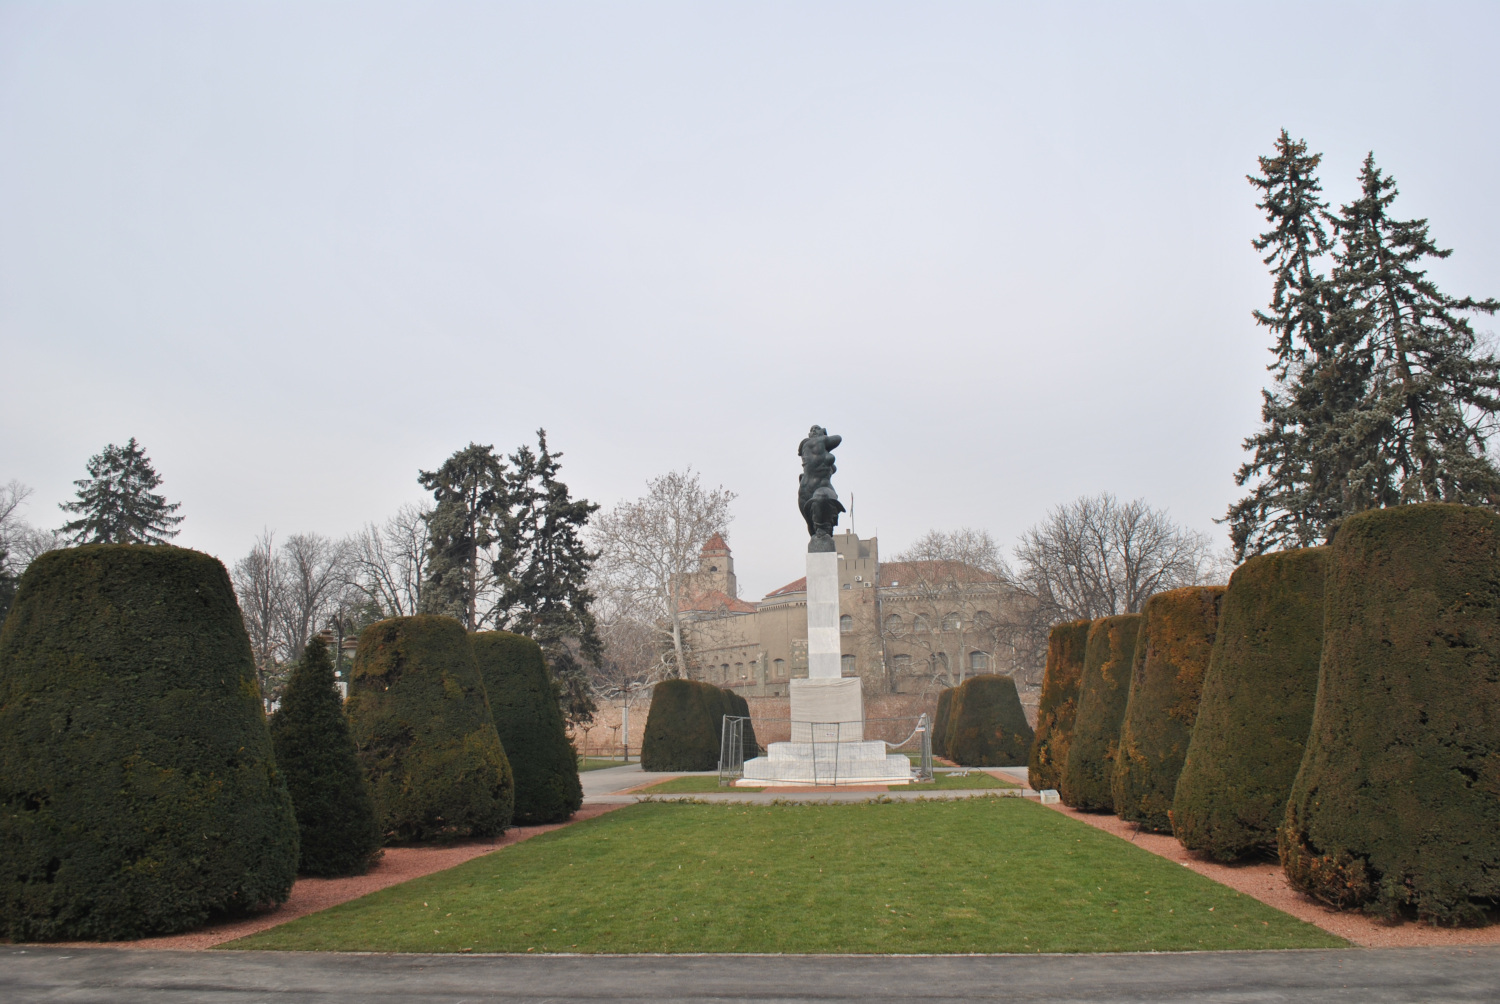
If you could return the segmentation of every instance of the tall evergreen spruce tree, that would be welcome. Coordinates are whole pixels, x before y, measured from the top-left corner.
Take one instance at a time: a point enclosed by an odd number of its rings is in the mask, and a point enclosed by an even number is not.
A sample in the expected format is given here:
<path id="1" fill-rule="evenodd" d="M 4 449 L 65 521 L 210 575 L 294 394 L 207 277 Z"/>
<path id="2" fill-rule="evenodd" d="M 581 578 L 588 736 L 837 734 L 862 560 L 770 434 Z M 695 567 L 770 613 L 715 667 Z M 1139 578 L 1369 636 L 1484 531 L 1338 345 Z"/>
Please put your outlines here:
<path id="1" fill-rule="evenodd" d="M 476 630 L 480 623 L 479 596 L 485 585 L 484 551 L 496 541 L 497 526 L 509 509 L 507 480 L 502 459 L 494 454 L 493 447 L 472 444 L 449 457 L 437 471 L 419 471 L 419 483 L 434 494 L 434 509 L 426 517 L 430 535 L 428 579 L 422 592 L 422 612 L 455 617 L 470 631 Z"/>
<path id="2" fill-rule="evenodd" d="M 78 544 L 95 543 L 164 543 L 177 535 L 176 527 L 184 518 L 174 514 L 181 504 L 167 502 L 163 496 L 155 493 L 162 480 L 133 436 L 124 447 L 108 444 L 102 453 L 91 458 L 87 467 L 89 478 L 74 482 L 78 489 L 76 501 L 61 504 L 60 508 L 81 517 L 63 526 L 62 531 Z"/>
<path id="3" fill-rule="evenodd" d="M 287 783 L 300 833 L 299 871 L 306 875 L 333 877 L 364 873 L 379 854 L 382 840 L 370 791 L 357 757 L 356 748 L 335 682 L 334 665 L 324 638 L 314 634 L 293 672 L 269 727 L 276 763 Z"/>
<path id="4" fill-rule="evenodd" d="M 1500 306 L 1496 299 L 1455 298 L 1440 291 L 1422 267 L 1428 259 L 1445 259 L 1453 253 L 1432 243 L 1427 220 L 1393 220 L 1387 213 L 1398 192 L 1394 179 L 1382 174 L 1370 153 L 1361 167 L 1359 198 L 1341 209 L 1334 222 L 1340 241 L 1333 277 L 1349 315 L 1347 324 L 1361 335 L 1360 351 L 1372 366 L 1372 379 L 1361 408 L 1343 416 L 1345 440 L 1362 440 L 1380 459 L 1360 473 L 1382 505 L 1443 500 L 1494 507 L 1500 504 L 1500 473 L 1487 455 L 1486 444 L 1500 409 L 1500 359 L 1482 350 L 1465 313 L 1494 313 Z"/>
<path id="5" fill-rule="evenodd" d="M 567 485 L 558 479 L 562 454 L 549 451 L 544 428 L 538 430 L 538 450 L 523 445 L 510 459 L 508 511 L 499 531 L 499 555 L 493 570 L 499 589 L 492 620 L 499 628 L 529 637 L 542 646 L 559 692 L 565 718 L 574 722 L 591 720 L 595 709 L 584 662 L 597 666 L 603 648 L 590 607 L 593 600 L 587 580 L 597 555 L 586 548 L 580 533 L 598 505 L 583 499 L 572 499 Z"/>

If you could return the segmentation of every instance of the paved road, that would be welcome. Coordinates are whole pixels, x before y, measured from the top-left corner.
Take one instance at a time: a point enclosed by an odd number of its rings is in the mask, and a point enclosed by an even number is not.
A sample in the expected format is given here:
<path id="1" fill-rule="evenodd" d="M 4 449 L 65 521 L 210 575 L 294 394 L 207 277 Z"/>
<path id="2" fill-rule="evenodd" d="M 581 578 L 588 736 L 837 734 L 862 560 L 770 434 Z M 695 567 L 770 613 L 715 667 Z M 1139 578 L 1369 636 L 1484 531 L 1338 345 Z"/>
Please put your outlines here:
<path id="1" fill-rule="evenodd" d="M 1500 948 L 1416 949 L 1136 955 L 946 957 L 670 956 L 529 957 L 141 951 L 113 949 L 0 948 L 0 1000 L 175 1004 L 179 1002 L 363 1002 L 401 1004 L 476 1001 L 740 1002 L 949 1002 L 981 1000 L 1055 1002 L 1207 1002 L 1346 1001 L 1370 1004 L 1389 1002 L 1492 1002 L 1500 1000 Z"/>

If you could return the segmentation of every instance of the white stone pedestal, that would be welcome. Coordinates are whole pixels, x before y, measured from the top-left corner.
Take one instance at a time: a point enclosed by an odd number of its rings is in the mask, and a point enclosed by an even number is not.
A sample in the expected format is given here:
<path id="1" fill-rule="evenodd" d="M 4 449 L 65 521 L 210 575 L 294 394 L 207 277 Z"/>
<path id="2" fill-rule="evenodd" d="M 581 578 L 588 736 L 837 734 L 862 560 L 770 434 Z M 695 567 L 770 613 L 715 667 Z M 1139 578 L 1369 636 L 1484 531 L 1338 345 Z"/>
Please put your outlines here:
<path id="1" fill-rule="evenodd" d="M 842 678 L 838 562 L 835 551 L 807 554 L 808 678 L 790 680 L 791 741 L 770 743 L 767 756 L 746 761 L 740 785 L 800 785 L 903 784 L 913 779 L 909 759 L 901 755 L 888 755 L 883 741 L 864 741 L 862 682 L 858 677 Z"/>

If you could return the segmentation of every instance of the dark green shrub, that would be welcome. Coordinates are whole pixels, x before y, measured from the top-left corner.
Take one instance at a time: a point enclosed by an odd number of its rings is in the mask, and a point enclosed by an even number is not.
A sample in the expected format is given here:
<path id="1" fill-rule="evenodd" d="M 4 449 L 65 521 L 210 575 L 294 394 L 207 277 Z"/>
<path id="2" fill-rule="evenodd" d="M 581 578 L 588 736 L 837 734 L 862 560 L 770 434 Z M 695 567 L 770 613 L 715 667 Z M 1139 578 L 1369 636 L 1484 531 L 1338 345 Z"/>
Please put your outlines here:
<path id="1" fill-rule="evenodd" d="M 1285 870 L 1293 885 L 1335 906 L 1360 905 L 1387 916 L 1412 907 L 1420 918 L 1441 923 L 1478 922 L 1500 899 L 1500 515 L 1484 509 L 1431 502 L 1370 511 L 1348 518 L 1331 545 L 1325 589 L 1325 634 L 1317 698 L 1305 756 L 1290 795 L 1278 845 Z"/>
<path id="2" fill-rule="evenodd" d="M 1036 732 L 1028 757 L 1028 784 L 1034 790 L 1055 789 L 1059 787 L 1076 716 L 1079 690 L 1091 621 L 1079 620 L 1056 625 L 1049 631 L 1048 648 Z"/>
<path id="3" fill-rule="evenodd" d="M 1090 627 L 1073 733 L 1059 789 L 1062 801 L 1071 807 L 1091 811 L 1114 811 L 1111 783 L 1121 724 L 1127 702 L 1133 660 L 1136 656 L 1136 639 L 1142 618 L 1140 614 L 1125 614 L 1095 620 Z"/>
<path id="4" fill-rule="evenodd" d="M 1224 586 L 1183 588 L 1157 594 L 1146 600 L 1129 694 L 1112 779 L 1113 805 L 1118 816 L 1152 832 L 1171 833 L 1170 812 L 1177 783 L 1197 716 L 1203 678 L 1212 652 Z"/>
<path id="5" fill-rule="evenodd" d="M 514 822 L 525 826 L 564 821 L 581 806 L 582 796 L 576 752 L 567 737 L 564 721 L 542 651 L 538 643 L 517 634 L 496 631 L 471 634 L 474 651 L 485 685 L 495 725 L 513 772 L 515 789 Z"/>
<path id="6" fill-rule="evenodd" d="M 220 562 L 207 555 L 171 546 L 90 545 L 42 554 L 23 575 L 10 616 L 0 632 L 0 912 L 5 936 L 15 939 L 122 939 L 187 930 L 216 916 L 281 903 L 290 891 L 297 869 L 297 824 L 285 785 L 274 764 L 249 644 L 229 577 Z"/>
<path id="7" fill-rule="evenodd" d="M 663 681 L 655 686 L 642 742 L 641 765 L 644 771 L 705 771 L 718 769 L 722 720 L 728 706 L 721 688 L 700 681 L 674 679 Z"/>
<path id="8" fill-rule="evenodd" d="M 744 758 L 749 759 L 759 755 L 758 742 L 750 716 L 750 711 L 747 699 L 731 689 L 724 688 L 727 704 L 725 714 L 745 718 L 742 736 L 743 754 Z"/>
<path id="9" fill-rule="evenodd" d="M 934 756 L 948 757 L 947 740 L 951 718 L 951 703 L 956 688 L 945 688 L 939 693 L 932 729 L 932 752 Z"/>
<path id="10" fill-rule="evenodd" d="M 511 823 L 514 803 L 513 773 L 493 722 L 472 646 L 460 622 L 450 617 L 422 615 L 377 621 L 361 633 L 353 667 L 347 711 L 361 761 L 370 784 L 380 828 L 388 843 L 440 838 L 497 836 Z"/>
<path id="11" fill-rule="evenodd" d="M 1171 809 L 1174 833 L 1184 846 L 1226 861 L 1274 851 L 1288 796 L 1304 753 L 1312 718 L 1323 639 L 1323 600 L 1328 548 L 1319 547 L 1286 551 L 1250 558 L 1235 571 L 1221 605 L 1219 627 L 1204 683 L 1198 716 Z"/>
<path id="12" fill-rule="evenodd" d="M 950 706 L 950 733 L 947 743 L 950 759 L 963 766 L 982 767 L 1017 766 L 1025 761 L 1035 736 L 1025 717 L 1014 681 L 1010 676 L 986 674 L 968 678 L 956 690 Z"/>
<path id="13" fill-rule="evenodd" d="M 314 636 L 291 674 L 269 728 L 276 760 L 291 796 L 299 830 L 299 871 L 306 875 L 330 877 L 363 874 L 380 854 L 381 836 L 367 782 L 357 758 L 355 746 L 336 685 L 333 662 L 323 638 Z"/>

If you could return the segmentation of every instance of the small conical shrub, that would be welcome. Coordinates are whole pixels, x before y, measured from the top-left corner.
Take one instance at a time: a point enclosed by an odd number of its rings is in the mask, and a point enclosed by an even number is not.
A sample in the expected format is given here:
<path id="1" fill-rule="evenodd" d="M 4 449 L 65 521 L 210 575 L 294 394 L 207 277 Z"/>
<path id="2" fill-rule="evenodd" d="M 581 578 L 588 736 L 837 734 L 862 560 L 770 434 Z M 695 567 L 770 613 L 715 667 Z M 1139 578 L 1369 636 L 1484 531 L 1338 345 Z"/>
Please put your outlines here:
<path id="1" fill-rule="evenodd" d="M 1128 698 L 1132 664 L 1137 655 L 1136 641 L 1141 619 L 1141 614 L 1123 614 L 1095 620 L 1090 626 L 1083 673 L 1080 684 L 1079 706 L 1059 791 L 1064 804 L 1087 811 L 1114 811 L 1111 783 L 1121 724 Z"/>
<path id="2" fill-rule="evenodd" d="M 955 689 L 950 687 L 942 690 L 938 697 L 934 719 L 931 743 L 933 756 L 948 757 L 947 739 L 951 717 L 951 705 Z"/>
<path id="3" fill-rule="evenodd" d="M 0 632 L 0 929 L 12 940 L 122 939 L 187 930 L 221 915 L 283 902 L 288 895 L 298 867 L 297 826 L 285 784 L 275 766 L 247 636 L 227 571 L 209 555 L 171 546 L 97 544 L 56 551 L 40 556 L 23 575 L 10 617 Z"/>
<path id="4" fill-rule="evenodd" d="M 1009 676 L 986 674 L 969 678 L 957 688 L 950 705 L 950 733 L 947 746 L 950 758 L 961 766 L 980 767 L 1017 766 L 1025 761 L 1035 736 L 1025 717 L 1014 680 Z"/>
<path id="5" fill-rule="evenodd" d="M 722 718 L 727 704 L 720 688 L 704 682 L 673 678 L 656 684 L 642 741 L 641 766 L 644 771 L 705 771 L 718 769 Z"/>
<path id="6" fill-rule="evenodd" d="M 582 796 L 576 752 L 567 737 L 564 721 L 541 647 L 528 638 L 505 631 L 473 633 L 471 640 L 486 689 L 494 722 L 514 774 L 515 792 L 514 822 L 521 825 L 538 825 L 566 820 L 581 806 Z"/>
<path id="7" fill-rule="evenodd" d="M 1212 652 L 1224 587 L 1186 587 L 1153 595 L 1145 603 L 1126 711 L 1123 719 L 1111 787 L 1116 815 L 1153 832 L 1171 833 L 1170 812 L 1177 784 L 1197 716 L 1203 678 Z"/>
<path id="8" fill-rule="evenodd" d="M 1359 905 L 1388 916 L 1412 907 L 1420 918 L 1440 923 L 1477 922 L 1500 901 L 1500 516 L 1491 510 L 1430 502 L 1369 511 L 1347 518 L 1331 545 L 1325 589 L 1325 634 L 1317 698 L 1305 756 L 1291 793 L 1278 845 L 1291 884 L 1337 907 Z"/>
<path id="9" fill-rule="evenodd" d="M 1028 759 L 1028 784 L 1035 790 L 1055 789 L 1059 787 L 1075 720 L 1090 621 L 1081 620 L 1055 625 L 1050 631 L 1037 726 Z"/>
<path id="10" fill-rule="evenodd" d="M 327 877 L 363 874 L 380 854 L 381 836 L 368 786 L 359 764 L 354 743 L 336 686 L 334 666 L 325 640 L 315 635 L 291 675 L 269 727 L 277 764 L 286 781 L 299 826 L 299 871 L 306 875 Z"/>
<path id="11" fill-rule="evenodd" d="M 495 728 L 472 647 L 462 625 L 456 619 L 430 614 L 379 621 L 360 633 L 346 709 L 362 765 L 369 780 L 379 825 L 388 843 L 457 837 L 486 837 L 500 834 L 512 821 L 514 790 L 511 768 Z"/>
<path id="12" fill-rule="evenodd" d="M 1323 640 L 1323 602 L 1327 547 L 1290 550 L 1251 558 L 1235 570 L 1221 604 L 1219 627 L 1204 683 L 1197 721 L 1173 799 L 1173 832 L 1186 848 L 1206 852 L 1222 862 L 1273 852 L 1290 790 L 1302 759 L 1312 719 Z"/>

